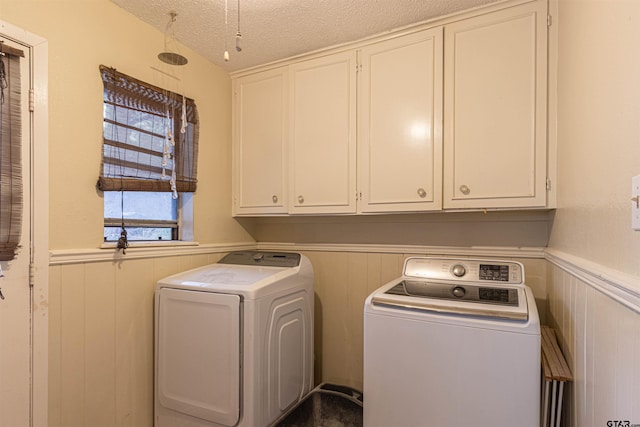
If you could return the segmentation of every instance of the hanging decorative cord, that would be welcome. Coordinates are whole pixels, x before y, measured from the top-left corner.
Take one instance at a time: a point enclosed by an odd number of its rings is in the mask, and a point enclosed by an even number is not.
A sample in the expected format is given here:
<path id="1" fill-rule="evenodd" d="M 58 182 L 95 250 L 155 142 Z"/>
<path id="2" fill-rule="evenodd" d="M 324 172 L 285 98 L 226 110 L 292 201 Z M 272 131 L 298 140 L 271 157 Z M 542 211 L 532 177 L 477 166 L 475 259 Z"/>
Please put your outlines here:
<path id="1" fill-rule="evenodd" d="M 180 130 L 180 136 L 181 140 L 184 140 L 187 127 L 186 102 L 186 98 L 183 93 L 182 98 L 181 125 Z M 172 169 L 172 174 L 170 182 L 173 195 L 173 200 L 178 198 L 176 173 L 177 165 L 175 164 L 176 160 L 175 155 Z M 175 153 L 175 146 L 174 151 Z"/>
<path id="2" fill-rule="evenodd" d="M 0 87 L 1 91 L 0 96 L 0 104 L 4 104 L 4 92 L 5 90 L 8 86 L 5 66 L 4 62 L 4 58 L 5 54 L 1 52 L 0 53 Z"/>
<path id="3" fill-rule="evenodd" d="M 164 180 L 166 177 L 166 169 L 168 165 L 169 160 L 171 157 L 171 147 L 175 144 L 173 140 L 173 135 L 171 129 L 171 119 L 169 110 L 169 106 L 167 104 L 165 114 L 165 134 L 163 151 L 162 166 L 162 171 L 161 175 Z"/>
<path id="4" fill-rule="evenodd" d="M 170 121 L 167 122 L 170 127 L 170 150 L 171 168 L 170 187 L 173 194 L 172 196 L 174 200 L 178 198 L 177 188 L 176 183 L 176 164 L 175 148 L 176 144 L 175 137 L 173 131 L 173 127 L 175 123 L 175 100 L 171 94 L 166 100 L 171 104 L 171 115 Z"/>
<path id="5" fill-rule="evenodd" d="M 124 218 L 124 199 L 123 178 L 125 174 L 126 161 L 124 149 L 115 148 L 117 151 L 117 157 L 119 164 L 118 166 L 120 170 L 120 179 L 121 213 L 121 231 L 120 236 L 117 242 L 116 248 L 122 250 L 123 255 L 126 255 L 126 250 L 129 246 Z M 112 128 L 112 140 L 116 141 L 118 140 L 117 129 L 117 125 L 114 124 Z M 114 122 L 119 123 L 117 119 L 118 107 L 116 103 L 114 103 L 113 108 Z M 115 98 L 118 99 L 118 85 L 115 85 Z"/>
<path id="6" fill-rule="evenodd" d="M 175 149 L 176 143 L 173 128 L 175 113 L 175 103 L 170 93 L 165 90 L 165 116 L 166 128 L 164 143 L 162 163 L 162 174 L 161 172 L 162 179 L 166 179 L 167 173 L 167 167 L 169 167 L 169 162 L 171 161 L 170 179 L 169 181 L 173 199 L 178 199 L 176 168 L 175 160 L 176 162 Z M 186 99 L 183 94 L 183 112 L 181 118 L 183 122 L 181 126 L 180 133 L 184 133 L 183 128 L 186 130 Z"/>
<path id="7" fill-rule="evenodd" d="M 186 108 L 187 110 L 186 102 L 186 98 L 183 93 L 182 98 L 182 104 L 181 125 L 180 133 L 184 134 L 186 133 L 187 125 L 187 119 Z"/>
<path id="8" fill-rule="evenodd" d="M 121 191 L 121 203 L 122 221 L 120 237 L 117 243 L 117 249 L 122 249 L 123 255 L 126 255 L 126 250 L 129 246 L 127 235 L 127 231 L 125 227 L 124 218 L 124 191 Z"/>

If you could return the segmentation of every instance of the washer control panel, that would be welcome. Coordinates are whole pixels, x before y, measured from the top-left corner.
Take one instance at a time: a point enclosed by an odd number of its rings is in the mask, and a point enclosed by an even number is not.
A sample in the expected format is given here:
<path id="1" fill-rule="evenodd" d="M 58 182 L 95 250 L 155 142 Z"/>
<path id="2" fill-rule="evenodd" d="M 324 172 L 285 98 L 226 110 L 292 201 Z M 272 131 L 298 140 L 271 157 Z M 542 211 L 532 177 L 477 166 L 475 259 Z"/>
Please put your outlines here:
<path id="1" fill-rule="evenodd" d="M 432 280 L 438 280 L 462 282 L 484 282 L 498 284 L 524 284 L 524 267 L 520 262 L 511 261 L 463 258 L 410 257 L 405 260 L 403 272 L 404 277 Z"/>

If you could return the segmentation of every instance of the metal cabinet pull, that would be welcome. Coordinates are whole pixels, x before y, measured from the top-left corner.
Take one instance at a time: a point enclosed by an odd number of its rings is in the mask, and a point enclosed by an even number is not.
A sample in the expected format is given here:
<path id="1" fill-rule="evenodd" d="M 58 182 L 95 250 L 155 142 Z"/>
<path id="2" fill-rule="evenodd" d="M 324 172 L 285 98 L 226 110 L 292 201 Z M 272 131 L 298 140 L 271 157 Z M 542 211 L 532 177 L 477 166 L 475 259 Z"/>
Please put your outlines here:
<path id="1" fill-rule="evenodd" d="M 301 195 L 299 195 L 298 198 L 298 203 L 303 204 L 304 202 L 304 197 Z"/>
<path id="2" fill-rule="evenodd" d="M 4 300 L 5 298 L 3 294 L 1 288 L 0 290 L 0 300 Z"/>
<path id="3" fill-rule="evenodd" d="M 278 202 L 278 197 L 275 195 L 273 195 L 272 198 L 272 200 L 274 204 Z"/>
<path id="4" fill-rule="evenodd" d="M 459 188 L 460 192 L 464 195 L 466 195 L 470 194 L 470 188 L 466 185 L 461 185 Z"/>
<path id="5" fill-rule="evenodd" d="M 423 188 L 419 188 L 417 191 L 418 196 L 421 198 L 425 198 L 427 194 L 425 190 Z"/>

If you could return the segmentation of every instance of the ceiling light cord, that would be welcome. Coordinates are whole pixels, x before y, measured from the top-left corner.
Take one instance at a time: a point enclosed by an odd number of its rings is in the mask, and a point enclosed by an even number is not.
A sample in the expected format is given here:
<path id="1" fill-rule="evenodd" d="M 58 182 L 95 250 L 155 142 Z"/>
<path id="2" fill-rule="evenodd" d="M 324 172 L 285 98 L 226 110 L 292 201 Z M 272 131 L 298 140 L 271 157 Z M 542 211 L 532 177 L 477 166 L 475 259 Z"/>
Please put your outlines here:
<path id="1" fill-rule="evenodd" d="M 237 30 L 235 42 L 235 47 L 237 52 L 241 52 L 242 50 L 241 44 L 242 38 L 241 32 L 240 29 L 240 0 L 237 0 Z"/>
<path id="2" fill-rule="evenodd" d="M 228 0 L 225 0 L 225 27 L 224 44 L 224 48 L 225 48 L 223 57 L 225 62 L 229 62 L 229 55 L 227 42 L 228 22 Z"/>

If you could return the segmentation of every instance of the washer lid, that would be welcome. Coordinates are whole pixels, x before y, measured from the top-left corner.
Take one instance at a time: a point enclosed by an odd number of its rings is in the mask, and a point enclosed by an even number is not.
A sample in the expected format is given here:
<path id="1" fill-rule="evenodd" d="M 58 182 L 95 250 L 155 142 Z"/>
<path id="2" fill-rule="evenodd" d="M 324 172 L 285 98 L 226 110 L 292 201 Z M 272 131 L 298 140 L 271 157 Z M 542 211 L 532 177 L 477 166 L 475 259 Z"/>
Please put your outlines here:
<path id="1" fill-rule="evenodd" d="M 373 305 L 382 305 L 404 310 L 414 310 L 456 315 L 464 315 L 524 321 L 528 320 L 528 306 L 524 287 L 518 286 L 479 284 L 436 282 L 409 280 L 403 280 L 395 285 L 373 295 L 372 300 Z"/>

